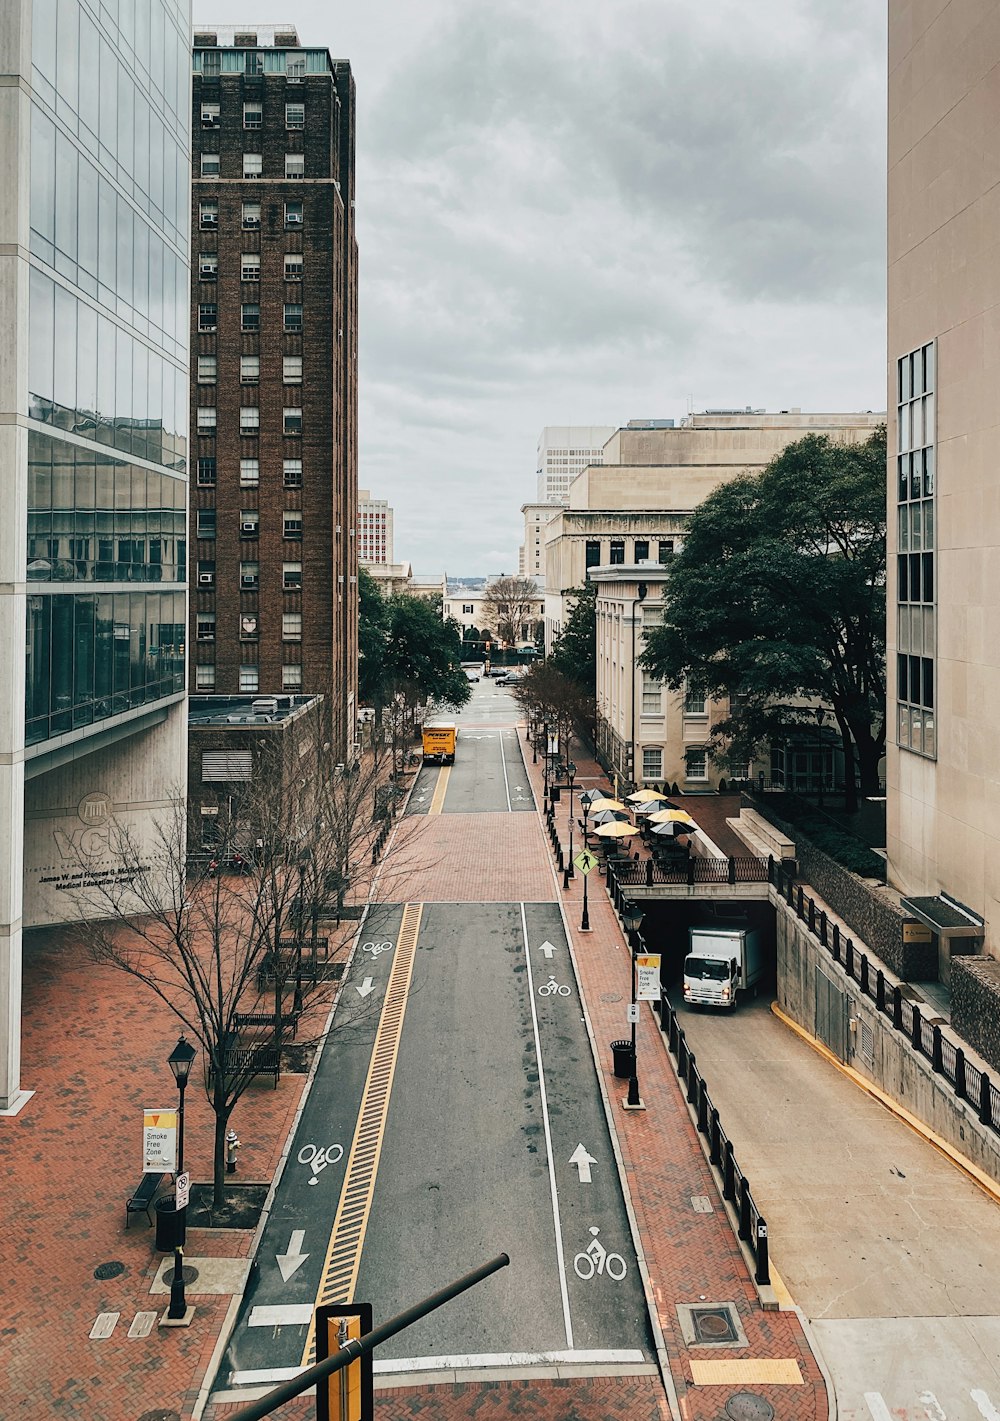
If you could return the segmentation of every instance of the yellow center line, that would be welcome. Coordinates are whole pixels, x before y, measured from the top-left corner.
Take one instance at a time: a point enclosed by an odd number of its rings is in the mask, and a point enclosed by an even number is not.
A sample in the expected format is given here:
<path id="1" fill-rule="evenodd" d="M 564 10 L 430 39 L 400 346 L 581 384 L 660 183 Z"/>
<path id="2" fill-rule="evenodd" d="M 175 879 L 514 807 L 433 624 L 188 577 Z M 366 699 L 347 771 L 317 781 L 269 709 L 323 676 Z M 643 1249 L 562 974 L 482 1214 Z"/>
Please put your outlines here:
<path id="1" fill-rule="evenodd" d="M 325 1257 L 315 1305 L 344 1304 L 353 1299 L 367 1225 L 371 1209 L 400 1041 L 423 904 L 407 904 L 404 909 L 385 997 L 338 1206 Z M 310 1366 L 315 1360 L 315 1323 L 311 1322 L 305 1344 L 301 1366 Z"/>
<path id="2" fill-rule="evenodd" d="M 441 815 L 451 771 L 450 765 L 441 767 L 429 810 L 429 815 Z"/>

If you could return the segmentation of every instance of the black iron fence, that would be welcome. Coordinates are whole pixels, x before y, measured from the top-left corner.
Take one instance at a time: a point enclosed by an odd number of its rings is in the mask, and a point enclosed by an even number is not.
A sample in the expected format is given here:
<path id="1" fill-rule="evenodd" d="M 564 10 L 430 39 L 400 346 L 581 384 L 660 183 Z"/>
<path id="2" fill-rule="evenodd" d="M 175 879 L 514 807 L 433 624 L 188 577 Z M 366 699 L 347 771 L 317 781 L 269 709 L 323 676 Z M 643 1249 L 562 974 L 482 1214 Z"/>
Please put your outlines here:
<path id="1" fill-rule="evenodd" d="M 760 1285 L 770 1284 L 767 1224 L 754 1200 L 748 1180 L 736 1160 L 734 1148 L 721 1123 L 718 1110 L 713 1104 L 673 1007 L 665 995 L 661 993 L 659 1008 L 661 1029 L 665 1035 L 670 1053 L 676 1061 L 678 1076 L 686 1088 L 687 1101 L 694 1107 L 698 1131 L 708 1140 L 710 1162 L 721 1172 L 724 1199 L 731 1203 L 738 1219 L 737 1230 L 739 1239 L 746 1243 L 755 1261 L 755 1281 Z"/>
<path id="2" fill-rule="evenodd" d="M 907 1037 L 912 1049 L 931 1062 L 932 1070 L 950 1083 L 957 1098 L 972 1105 L 982 1123 L 1000 1135 L 1000 1087 L 983 1071 L 967 1060 L 964 1049 L 943 1031 L 939 1023 L 927 1020 L 921 1012 L 919 1003 L 909 998 L 907 988 L 887 980 L 882 970 L 841 931 L 837 923 L 830 924 L 827 915 L 792 877 L 776 864 L 772 882 L 811 934 L 859 987 L 863 996 L 874 1003 L 877 1011 L 888 1019 L 896 1031 Z"/>
<path id="3" fill-rule="evenodd" d="M 675 884 L 773 882 L 773 859 L 755 856 L 719 858 L 690 855 L 687 859 L 674 863 L 655 862 L 651 859 L 611 861 L 608 866 L 608 890 L 614 899 L 614 886 L 651 886 Z"/>

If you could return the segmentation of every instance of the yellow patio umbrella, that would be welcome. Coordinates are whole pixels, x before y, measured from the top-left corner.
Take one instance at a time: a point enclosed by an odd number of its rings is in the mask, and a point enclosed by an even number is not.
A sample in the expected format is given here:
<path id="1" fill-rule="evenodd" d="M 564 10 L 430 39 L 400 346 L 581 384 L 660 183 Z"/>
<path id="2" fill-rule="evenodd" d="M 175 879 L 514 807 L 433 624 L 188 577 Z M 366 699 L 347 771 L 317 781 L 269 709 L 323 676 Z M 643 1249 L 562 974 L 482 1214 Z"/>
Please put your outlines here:
<path id="1" fill-rule="evenodd" d="M 596 836 L 604 838 L 625 838 L 636 834 L 640 831 L 634 826 L 623 821 L 611 821 L 598 827 L 593 831 Z"/>
<path id="2" fill-rule="evenodd" d="M 653 802 L 666 797 L 658 792 L 651 789 L 645 788 L 631 795 L 627 796 L 627 802 L 634 805 L 644 803 Z"/>
<path id="3" fill-rule="evenodd" d="M 609 809 L 625 812 L 627 808 L 626 804 L 616 799 L 604 798 L 590 801 L 588 809 L 588 813 Z"/>
<path id="4" fill-rule="evenodd" d="M 668 809 L 659 811 L 649 816 L 647 822 L 654 823 L 664 823 L 671 822 L 684 823 L 696 827 L 695 819 L 685 811 Z"/>

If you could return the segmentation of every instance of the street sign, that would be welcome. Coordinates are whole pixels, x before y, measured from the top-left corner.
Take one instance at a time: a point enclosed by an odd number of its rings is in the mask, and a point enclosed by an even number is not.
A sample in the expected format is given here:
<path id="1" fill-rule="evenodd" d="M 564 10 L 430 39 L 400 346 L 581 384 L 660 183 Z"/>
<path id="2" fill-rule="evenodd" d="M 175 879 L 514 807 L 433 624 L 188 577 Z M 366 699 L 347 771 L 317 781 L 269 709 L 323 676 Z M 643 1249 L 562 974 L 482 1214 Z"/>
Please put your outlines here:
<path id="1" fill-rule="evenodd" d="M 374 1411 L 373 1361 L 371 1351 L 318 1383 L 316 1389 L 316 1421 L 372 1421 Z M 341 1350 L 348 1341 L 357 1340 L 373 1329 L 373 1310 L 370 1304 L 354 1303 L 343 1306 L 325 1305 L 316 1308 L 316 1359 L 321 1361 Z"/>
<path id="2" fill-rule="evenodd" d="M 637 1023 L 639 1019 L 638 1005 L 630 1003 L 627 1009 L 627 1021 L 631 1024 Z"/>
<path id="3" fill-rule="evenodd" d="M 165 1110 L 143 1109 L 143 1172 L 173 1173 L 176 1167 L 177 1110 Z"/>
<path id="4" fill-rule="evenodd" d="M 176 1197 L 175 1208 L 179 1210 L 184 1208 L 188 1205 L 190 1197 L 190 1185 L 191 1179 L 189 1171 L 185 1171 L 176 1177 L 175 1193 Z"/>
<path id="5" fill-rule="evenodd" d="M 660 972 L 661 958 L 660 954 L 638 954 L 636 958 L 637 980 L 637 1000 L 658 1001 L 660 996 Z"/>
<path id="6" fill-rule="evenodd" d="M 580 853 L 576 855 L 573 861 L 575 865 L 582 874 L 586 877 L 598 864 L 598 858 L 588 849 L 583 849 Z"/>

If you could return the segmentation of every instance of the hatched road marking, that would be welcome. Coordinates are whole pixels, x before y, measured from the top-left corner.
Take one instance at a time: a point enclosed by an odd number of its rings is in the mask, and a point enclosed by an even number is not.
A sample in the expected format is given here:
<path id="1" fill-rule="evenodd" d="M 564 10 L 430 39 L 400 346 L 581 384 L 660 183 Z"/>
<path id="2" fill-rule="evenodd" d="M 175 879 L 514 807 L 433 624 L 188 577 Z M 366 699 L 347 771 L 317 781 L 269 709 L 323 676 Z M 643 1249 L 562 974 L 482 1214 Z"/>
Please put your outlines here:
<path id="1" fill-rule="evenodd" d="M 328 1245 L 315 1305 L 344 1304 L 353 1298 L 375 1185 L 421 919 L 423 904 L 407 904 L 403 912 L 396 947 L 346 1170 L 339 1203 Z M 315 1319 L 311 1319 L 301 1363 L 306 1367 L 315 1361 Z"/>

